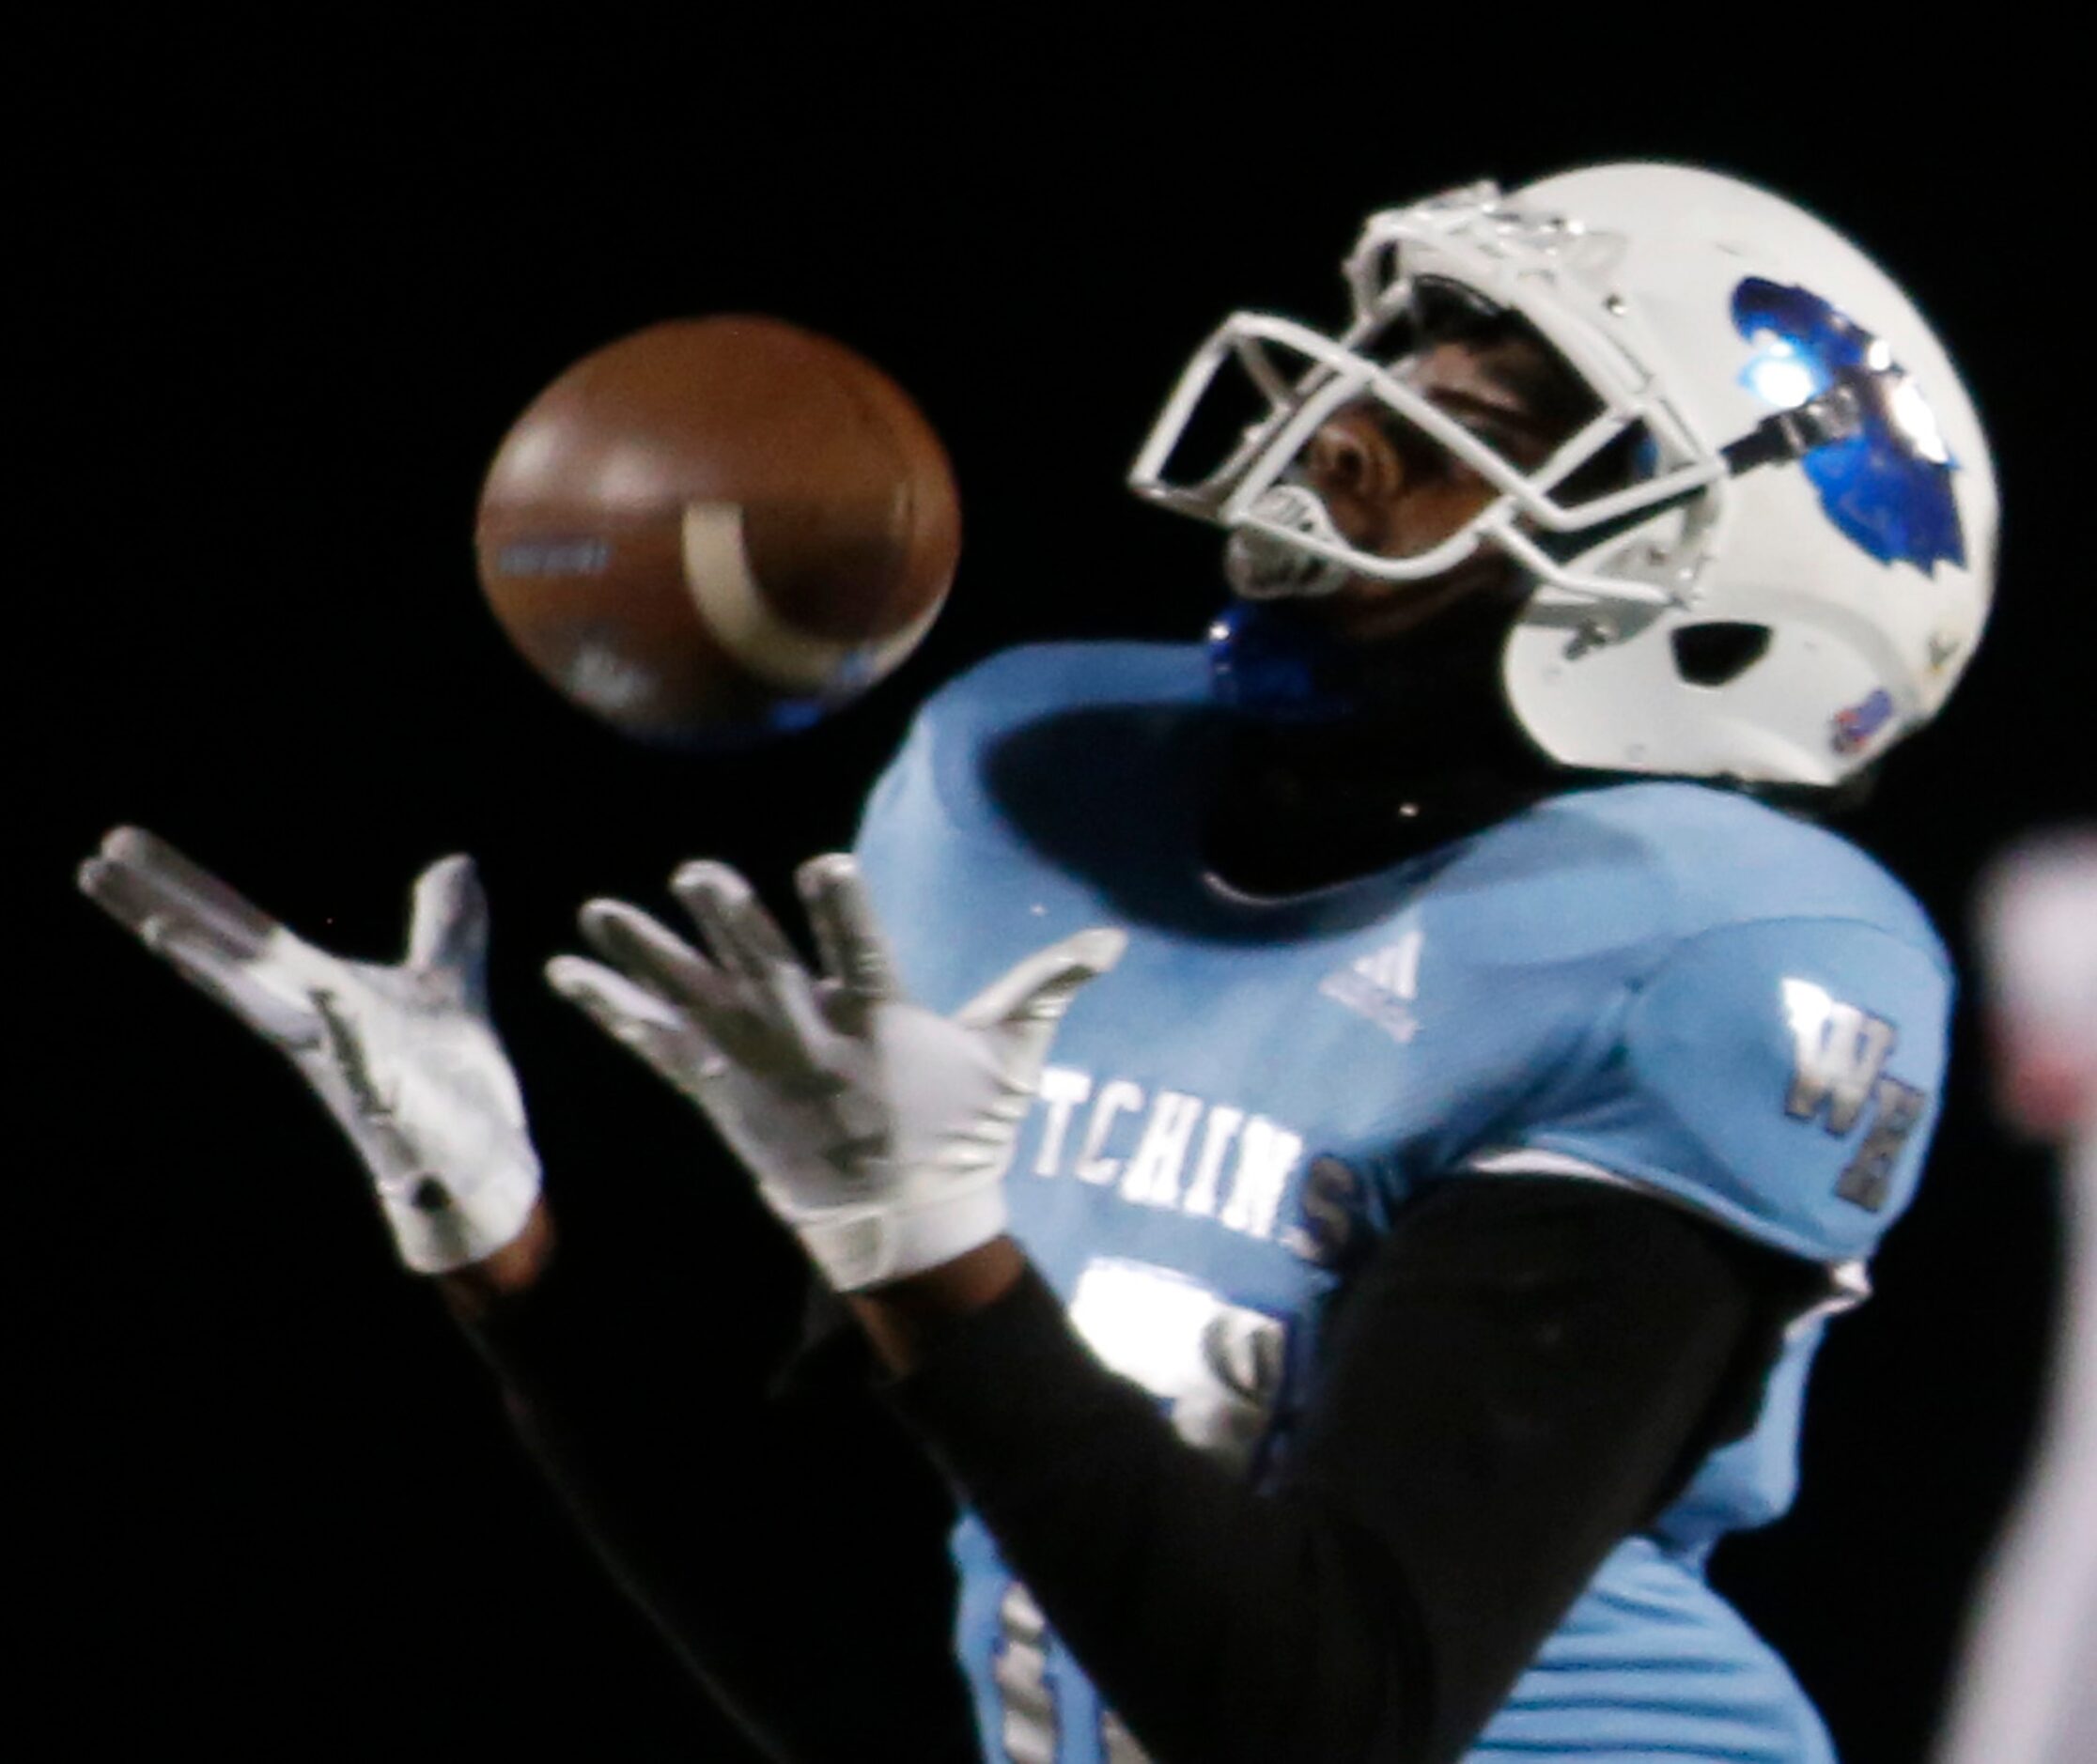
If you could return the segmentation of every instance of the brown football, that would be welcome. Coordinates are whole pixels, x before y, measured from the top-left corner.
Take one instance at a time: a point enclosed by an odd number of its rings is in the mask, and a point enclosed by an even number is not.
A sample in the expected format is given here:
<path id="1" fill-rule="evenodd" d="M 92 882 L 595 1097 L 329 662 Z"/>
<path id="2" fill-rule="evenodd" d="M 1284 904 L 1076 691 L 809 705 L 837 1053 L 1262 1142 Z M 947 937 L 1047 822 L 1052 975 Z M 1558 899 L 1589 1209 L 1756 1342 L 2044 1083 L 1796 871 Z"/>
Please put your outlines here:
<path id="1" fill-rule="evenodd" d="M 627 734 L 653 742 L 740 743 L 800 727 L 855 697 L 895 668 L 924 635 L 946 597 L 959 549 L 959 507 L 951 470 L 939 438 L 909 397 L 880 370 L 844 345 L 770 317 L 722 316 L 660 323 L 596 350 L 561 375 L 517 420 L 495 455 L 480 496 L 475 537 L 480 580 L 496 618 L 525 659 L 567 698 Z"/>

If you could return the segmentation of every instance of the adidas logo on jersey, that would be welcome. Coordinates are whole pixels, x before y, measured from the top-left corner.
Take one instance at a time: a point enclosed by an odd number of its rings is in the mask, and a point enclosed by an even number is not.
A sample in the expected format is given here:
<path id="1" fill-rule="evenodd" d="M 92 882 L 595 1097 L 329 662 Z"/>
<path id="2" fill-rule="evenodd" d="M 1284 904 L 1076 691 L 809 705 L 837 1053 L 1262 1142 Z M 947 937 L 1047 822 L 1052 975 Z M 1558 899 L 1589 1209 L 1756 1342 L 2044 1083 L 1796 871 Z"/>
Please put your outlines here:
<path id="1" fill-rule="evenodd" d="M 1418 1033 L 1419 1023 L 1412 1005 L 1417 997 L 1423 933 L 1414 926 L 1395 941 L 1359 958 L 1347 967 L 1326 977 L 1320 983 L 1320 993 L 1373 1022 L 1401 1043 L 1409 1042 Z"/>

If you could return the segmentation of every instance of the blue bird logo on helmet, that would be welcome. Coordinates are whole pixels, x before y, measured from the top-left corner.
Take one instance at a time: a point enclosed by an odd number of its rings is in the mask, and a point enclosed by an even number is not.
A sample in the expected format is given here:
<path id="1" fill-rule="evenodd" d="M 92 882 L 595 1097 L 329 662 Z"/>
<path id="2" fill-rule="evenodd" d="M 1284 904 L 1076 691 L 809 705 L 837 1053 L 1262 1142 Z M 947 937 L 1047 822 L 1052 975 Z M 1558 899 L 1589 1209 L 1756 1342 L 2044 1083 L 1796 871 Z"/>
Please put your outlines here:
<path id="1" fill-rule="evenodd" d="M 1965 566 L 1967 549 L 1949 480 L 1958 464 L 1949 455 L 1929 405 L 1883 341 L 1806 288 L 1751 276 L 1738 284 L 1732 301 L 1732 318 L 1743 338 L 1768 340 L 1739 376 L 1743 385 L 1779 409 L 1795 408 L 1841 384 L 1857 394 L 1858 432 L 1812 449 L 1800 461 L 1828 516 L 1852 541 L 1883 563 L 1905 562 L 1931 575 L 1940 560 Z"/>

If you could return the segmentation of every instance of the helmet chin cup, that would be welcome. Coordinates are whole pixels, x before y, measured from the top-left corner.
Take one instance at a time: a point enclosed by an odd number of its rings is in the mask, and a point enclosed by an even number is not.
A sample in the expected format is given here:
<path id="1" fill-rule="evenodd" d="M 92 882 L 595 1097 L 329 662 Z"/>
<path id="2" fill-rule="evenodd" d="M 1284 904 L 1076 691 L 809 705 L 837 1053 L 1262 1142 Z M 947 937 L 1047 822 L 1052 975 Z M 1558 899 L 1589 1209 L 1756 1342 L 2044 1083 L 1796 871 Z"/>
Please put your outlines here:
<path id="1" fill-rule="evenodd" d="M 1232 531 L 1225 547 L 1224 574 L 1233 594 L 1249 600 L 1318 597 L 1336 592 L 1350 577 L 1346 565 L 1293 541 L 1299 536 L 1338 549 L 1345 545 L 1322 500 L 1310 487 L 1296 483 L 1272 486 L 1257 498 L 1249 514 L 1259 525 L 1237 525 Z"/>

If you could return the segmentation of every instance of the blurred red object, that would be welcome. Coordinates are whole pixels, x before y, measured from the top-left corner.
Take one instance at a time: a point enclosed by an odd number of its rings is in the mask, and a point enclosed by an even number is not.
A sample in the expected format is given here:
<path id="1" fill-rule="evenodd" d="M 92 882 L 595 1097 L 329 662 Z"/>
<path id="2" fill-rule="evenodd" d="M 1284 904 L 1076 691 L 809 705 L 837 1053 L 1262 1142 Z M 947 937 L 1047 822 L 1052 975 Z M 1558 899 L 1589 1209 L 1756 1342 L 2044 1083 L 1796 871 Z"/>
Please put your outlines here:
<path id="1" fill-rule="evenodd" d="M 2097 1114 L 2097 827 L 2035 835 L 2004 852 L 1982 879 L 1977 905 L 1977 930 L 1983 967 L 1997 1106 L 2011 1125 L 2031 1137 L 2061 1140 L 2088 1131 Z"/>
<path id="2" fill-rule="evenodd" d="M 2058 1145 L 2061 1248 L 2057 1270 L 2058 1314 L 2042 1426 L 2020 1491 L 1968 1613 L 1962 1666 L 1934 1756 L 1935 1764 L 2088 1764 L 2097 1754 L 2097 828 L 2075 828 L 2031 835 L 1992 862 L 1976 895 L 1975 921 L 1998 1111 L 2013 1130 Z"/>

